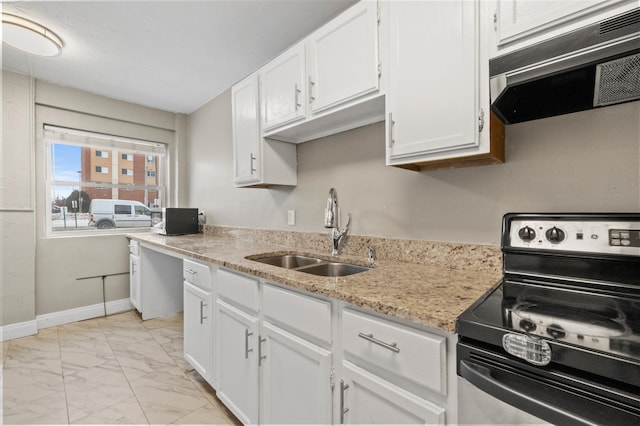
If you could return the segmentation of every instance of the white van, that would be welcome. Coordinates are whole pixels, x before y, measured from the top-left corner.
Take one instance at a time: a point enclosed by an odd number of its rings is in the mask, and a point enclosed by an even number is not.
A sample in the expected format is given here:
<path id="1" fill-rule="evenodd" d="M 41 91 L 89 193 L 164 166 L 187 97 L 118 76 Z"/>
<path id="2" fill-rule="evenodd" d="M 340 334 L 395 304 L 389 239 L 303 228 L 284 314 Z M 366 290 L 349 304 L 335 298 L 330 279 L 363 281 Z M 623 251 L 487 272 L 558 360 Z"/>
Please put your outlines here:
<path id="1" fill-rule="evenodd" d="M 144 204 L 137 201 L 123 200 L 97 199 L 93 199 L 90 204 L 90 215 L 89 226 L 94 226 L 99 229 L 109 229 L 117 227 L 135 228 L 144 227 L 151 227 L 151 211 Z"/>

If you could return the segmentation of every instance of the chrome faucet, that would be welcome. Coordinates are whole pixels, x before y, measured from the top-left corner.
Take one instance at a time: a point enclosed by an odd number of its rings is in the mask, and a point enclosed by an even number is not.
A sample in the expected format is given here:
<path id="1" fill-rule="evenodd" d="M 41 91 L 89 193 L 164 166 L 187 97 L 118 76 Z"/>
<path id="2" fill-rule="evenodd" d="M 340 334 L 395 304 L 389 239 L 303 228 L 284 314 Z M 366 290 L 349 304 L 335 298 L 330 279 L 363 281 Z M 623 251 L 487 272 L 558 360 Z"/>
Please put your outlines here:
<path id="1" fill-rule="evenodd" d="M 341 242 L 346 237 L 351 220 L 351 214 L 348 212 L 348 220 L 344 229 L 340 229 L 339 224 L 339 215 L 337 191 L 333 188 L 330 188 L 329 195 L 325 212 L 325 228 L 333 228 L 330 234 L 332 243 L 332 255 L 338 255 Z"/>

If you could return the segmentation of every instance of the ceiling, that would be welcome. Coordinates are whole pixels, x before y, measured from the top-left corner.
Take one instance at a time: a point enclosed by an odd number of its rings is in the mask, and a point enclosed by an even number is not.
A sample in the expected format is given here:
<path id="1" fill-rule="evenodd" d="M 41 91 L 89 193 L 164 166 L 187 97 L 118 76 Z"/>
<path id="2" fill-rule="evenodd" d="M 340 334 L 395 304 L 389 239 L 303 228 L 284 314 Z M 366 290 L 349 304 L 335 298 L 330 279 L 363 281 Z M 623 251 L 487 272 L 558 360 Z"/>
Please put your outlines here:
<path id="1" fill-rule="evenodd" d="M 202 0 L 198 1 L 36 1 L 2 2 L 2 11 L 31 19 L 50 29 L 63 40 L 63 53 L 56 57 L 39 57 L 26 54 L 8 45 L 2 44 L 2 68 L 53 83 L 172 112 L 191 113 L 353 4 L 357 0 Z"/>

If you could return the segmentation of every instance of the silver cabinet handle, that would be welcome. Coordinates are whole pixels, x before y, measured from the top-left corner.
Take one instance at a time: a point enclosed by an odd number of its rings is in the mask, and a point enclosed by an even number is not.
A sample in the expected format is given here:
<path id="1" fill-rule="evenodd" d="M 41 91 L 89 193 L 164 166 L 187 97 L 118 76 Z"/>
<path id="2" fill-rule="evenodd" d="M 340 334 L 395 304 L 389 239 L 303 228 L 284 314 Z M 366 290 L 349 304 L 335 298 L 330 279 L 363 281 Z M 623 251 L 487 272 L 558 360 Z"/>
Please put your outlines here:
<path id="1" fill-rule="evenodd" d="M 253 156 L 253 153 L 250 153 L 250 168 L 251 174 L 253 174 L 257 171 L 256 170 L 254 167 L 254 162 L 257 158 Z"/>
<path id="2" fill-rule="evenodd" d="M 359 337 L 369 341 L 390 350 L 399 354 L 400 350 L 397 346 L 397 343 L 395 342 L 390 343 L 390 344 L 375 338 L 372 334 L 365 334 L 360 332 L 358 335 Z"/>
<path id="3" fill-rule="evenodd" d="M 394 145 L 395 141 L 393 137 L 393 130 L 395 123 L 392 118 L 392 112 L 388 113 L 388 147 L 390 148 Z"/>
<path id="4" fill-rule="evenodd" d="M 344 424 L 344 416 L 349 410 L 349 408 L 345 408 L 345 392 L 349 387 L 350 386 L 345 384 L 344 380 L 340 380 L 340 424 Z"/>
<path id="5" fill-rule="evenodd" d="M 294 86 L 294 92 L 295 108 L 296 112 L 302 105 L 299 101 L 299 96 L 301 92 L 301 91 L 299 88 L 297 82 Z"/>
<path id="6" fill-rule="evenodd" d="M 191 275 L 193 275 L 197 274 L 197 271 L 196 271 L 189 269 L 185 269 L 185 272 Z"/>
<path id="7" fill-rule="evenodd" d="M 262 338 L 261 334 L 259 337 L 258 356 L 258 366 L 261 367 L 263 358 L 264 359 L 266 359 L 266 356 L 263 356 L 262 353 L 262 343 L 266 341 L 266 338 Z"/>
<path id="8" fill-rule="evenodd" d="M 313 86 L 316 84 L 312 81 L 312 77 L 310 76 L 308 76 L 308 87 L 309 101 L 310 105 L 315 99 L 315 97 L 313 95 Z"/>
<path id="9" fill-rule="evenodd" d="M 254 334 L 247 329 L 245 329 L 245 359 L 248 359 L 249 355 L 249 352 L 251 352 L 254 350 L 249 348 L 249 337 L 253 335 Z"/>
<path id="10" fill-rule="evenodd" d="M 202 301 L 200 301 L 200 323 L 202 326 L 204 319 L 206 319 L 208 318 L 204 316 L 204 307 L 208 306 Z"/>

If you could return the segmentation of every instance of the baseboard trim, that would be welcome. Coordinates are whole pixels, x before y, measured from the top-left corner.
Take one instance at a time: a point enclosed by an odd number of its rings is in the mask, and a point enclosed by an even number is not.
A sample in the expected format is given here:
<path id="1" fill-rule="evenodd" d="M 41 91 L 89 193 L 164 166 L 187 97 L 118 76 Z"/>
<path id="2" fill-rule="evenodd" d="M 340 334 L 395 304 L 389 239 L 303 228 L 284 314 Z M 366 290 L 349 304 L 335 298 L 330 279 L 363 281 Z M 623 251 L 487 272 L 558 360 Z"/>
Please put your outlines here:
<path id="1" fill-rule="evenodd" d="M 0 327 L 0 341 L 12 340 L 23 337 L 34 335 L 38 333 L 38 325 L 36 320 L 33 320 L 7 325 Z"/>
<path id="2" fill-rule="evenodd" d="M 61 311 L 36 316 L 36 320 L 38 325 L 38 329 L 42 329 L 64 324 L 100 317 L 105 315 L 105 307 L 106 309 L 106 315 L 110 315 L 131 310 L 134 308 L 128 298 L 107 302 L 105 306 L 102 303 Z"/>

